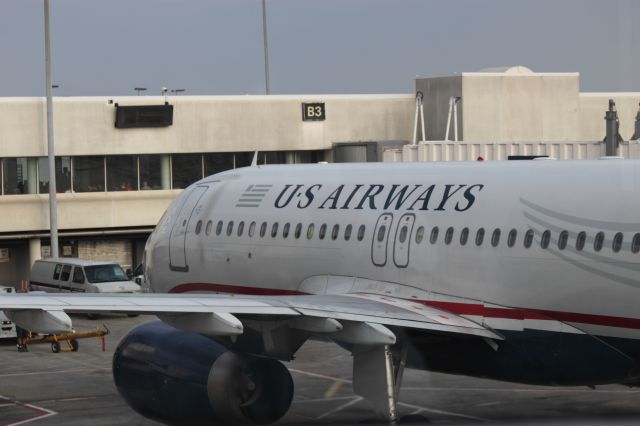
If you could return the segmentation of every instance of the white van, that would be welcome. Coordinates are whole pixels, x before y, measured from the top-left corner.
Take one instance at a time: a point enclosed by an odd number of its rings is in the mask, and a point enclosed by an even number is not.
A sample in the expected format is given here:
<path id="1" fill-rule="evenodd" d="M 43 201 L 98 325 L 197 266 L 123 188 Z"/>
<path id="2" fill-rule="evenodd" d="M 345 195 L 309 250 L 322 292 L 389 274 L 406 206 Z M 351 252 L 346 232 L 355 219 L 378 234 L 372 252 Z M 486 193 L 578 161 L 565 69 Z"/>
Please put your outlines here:
<path id="1" fill-rule="evenodd" d="M 140 286 L 130 280 L 120 265 L 113 263 L 101 261 L 92 261 L 76 258 L 48 258 L 35 261 L 31 271 L 30 290 L 35 291 L 58 292 L 119 293 L 135 293 L 140 292 Z"/>
<path id="2" fill-rule="evenodd" d="M 0 339 L 4 339 L 8 338 L 15 339 L 17 336 L 15 324 L 6 317 L 2 311 L 0 311 Z M 0 286 L 0 294 L 5 293 L 14 293 L 15 291 L 14 287 Z"/>

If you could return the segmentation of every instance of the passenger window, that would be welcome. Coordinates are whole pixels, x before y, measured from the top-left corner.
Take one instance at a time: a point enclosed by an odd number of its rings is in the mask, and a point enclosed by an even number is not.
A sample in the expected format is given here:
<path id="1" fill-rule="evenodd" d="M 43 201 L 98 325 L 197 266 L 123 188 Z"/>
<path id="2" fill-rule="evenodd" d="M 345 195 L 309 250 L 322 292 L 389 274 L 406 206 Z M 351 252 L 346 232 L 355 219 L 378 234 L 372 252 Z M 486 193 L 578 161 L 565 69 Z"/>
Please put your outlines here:
<path id="1" fill-rule="evenodd" d="M 283 238 L 287 239 L 289 234 L 290 228 L 290 223 L 286 223 L 283 228 Z"/>
<path id="2" fill-rule="evenodd" d="M 551 235 L 549 230 L 545 230 L 542 235 L 540 244 L 542 249 L 547 249 L 549 245 Z"/>
<path id="3" fill-rule="evenodd" d="M 467 243 L 469 234 L 469 228 L 466 227 L 462 229 L 460 236 L 460 243 L 463 247 Z"/>
<path id="4" fill-rule="evenodd" d="M 83 284 L 85 283 L 85 279 L 83 271 L 81 267 L 75 267 L 73 273 L 73 280 L 71 280 L 75 283 Z"/>
<path id="5" fill-rule="evenodd" d="M 632 239 L 631 248 L 632 253 L 638 253 L 640 250 L 640 233 L 636 233 Z"/>
<path id="6" fill-rule="evenodd" d="M 61 281 L 68 281 L 71 273 L 71 268 L 73 268 L 69 265 L 64 265 L 62 268 L 60 278 Z"/>
<path id="7" fill-rule="evenodd" d="M 516 229 L 512 229 L 509 233 L 507 239 L 507 244 L 509 248 L 511 248 L 515 245 L 517 237 L 517 231 Z"/>
<path id="8" fill-rule="evenodd" d="M 534 233 L 532 229 L 529 229 L 525 234 L 523 242 L 524 247 L 528 249 L 529 248 L 532 246 L 534 235 Z"/>
<path id="9" fill-rule="evenodd" d="M 350 239 L 352 231 L 352 225 L 350 224 L 348 224 L 345 229 L 344 237 L 345 241 L 351 240 Z"/>
<path id="10" fill-rule="evenodd" d="M 604 233 L 602 232 L 598 232 L 595 237 L 594 242 L 594 249 L 597 253 L 598 252 L 602 249 L 604 241 Z"/>
<path id="11" fill-rule="evenodd" d="M 227 230 L 226 232 L 227 236 L 231 236 L 231 235 L 233 231 L 234 222 L 232 221 L 230 221 L 227 226 Z"/>
<path id="12" fill-rule="evenodd" d="M 439 228 L 437 226 L 433 228 L 430 235 L 430 242 L 431 244 L 435 244 L 437 241 L 439 232 Z"/>
<path id="13" fill-rule="evenodd" d="M 221 219 L 217 224 L 216 231 L 216 235 L 219 236 L 221 234 L 223 226 L 223 222 Z"/>
<path id="14" fill-rule="evenodd" d="M 499 244 L 501 234 L 501 230 L 499 228 L 495 228 L 492 234 L 491 243 L 491 244 L 493 247 L 497 247 Z"/>
<path id="15" fill-rule="evenodd" d="M 622 246 L 623 240 L 623 233 L 619 232 L 615 234 L 612 245 L 612 249 L 615 253 L 619 252 Z"/>
<path id="16" fill-rule="evenodd" d="M 417 230 L 416 232 L 415 241 L 418 245 L 419 244 L 423 241 L 424 237 L 424 233 L 425 229 L 424 226 L 420 226 Z"/>
<path id="17" fill-rule="evenodd" d="M 449 227 L 446 231 L 444 240 L 445 244 L 449 245 L 453 239 L 454 229 L 453 227 Z"/>
<path id="18" fill-rule="evenodd" d="M 336 240 L 339 234 L 339 225 L 337 224 L 333 226 L 332 232 L 331 236 L 332 240 Z"/>
<path id="19" fill-rule="evenodd" d="M 314 224 L 310 224 L 308 227 L 307 232 L 307 239 L 309 239 L 309 240 L 313 238 L 314 230 Z"/>
<path id="20" fill-rule="evenodd" d="M 558 241 L 558 247 L 560 250 L 564 250 L 566 247 L 568 239 L 568 231 L 564 230 L 559 234 Z"/>
<path id="21" fill-rule="evenodd" d="M 54 280 L 58 280 L 60 276 L 61 268 L 62 270 L 62 266 L 61 264 L 57 264 L 54 269 L 53 278 Z"/>
<path id="22" fill-rule="evenodd" d="M 262 239 L 265 236 L 267 227 L 267 223 L 265 222 L 264 221 L 261 225 L 260 231 L 259 234 Z"/>
<path id="23" fill-rule="evenodd" d="M 205 230 L 205 234 L 208 236 L 210 235 L 212 227 L 212 222 L 210 219 L 207 223 Z"/>
<path id="24" fill-rule="evenodd" d="M 295 235 L 294 235 L 297 240 L 301 235 L 302 225 L 301 222 L 300 224 L 299 222 L 296 226 L 295 231 Z"/>
<path id="25" fill-rule="evenodd" d="M 579 251 L 583 250 L 586 240 L 586 232 L 582 231 L 580 232 L 579 232 L 576 238 L 576 242 L 575 247 L 576 245 L 576 250 Z"/>
<path id="26" fill-rule="evenodd" d="M 406 241 L 408 232 L 408 226 L 404 224 L 400 231 L 399 240 L 400 243 L 404 243 Z"/>
<path id="27" fill-rule="evenodd" d="M 475 244 L 478 246 L 480 246 L 482 245 L 485 233 L 485 232 L 484 228 L 479 228 L 476 234 L 475 240 Z"/>
<path id="28" fill-rule="evenodd" d="M 322 224 L 319 230 L 319 239 L 324 239 L 326 232 L 327 226 L 326 224 Z"/>
<path id="29" fill-rule="evenodd" d="M 360 225 L 357 236 L 358 241 L 362 241 L 364 238 L 366 229 L 365 225 Z"/>
<path id="30" fill-rule="evenodd" d="M 253 236 L 255 232 L 256 222 L 254 221 L 252 221 L 249 227 L 248 234 L 248 235 L 250 238 L 253 237 Z"/>
<path id="31" fill-rule="evenodd" d="M 271 237 L 274 238 L 277 236 L 278 228 L 278 222 L 275 222 L 272 226 L 271 233 Z"/>
<path id="32" fill-rule="evenodd" d="M 241 221 L 238 226 L 237 231 L 237 236 L 240 237 L 243 235 L 244 227 L 244 221 Z"/>
<path id="33" fill-rule="evenodd" d="M 382 225 L 379 229 L 376 237 L 378 242 L 382 242 L 384 239 L 384 238 L 386 231 L 386 225 Z"/>
<path id="34" fill-rule="evenodd" d="M 198 235 L 200 234 L 202 226 L 202 220 L 199 220 L 196 225 L 195 234 Z"/>

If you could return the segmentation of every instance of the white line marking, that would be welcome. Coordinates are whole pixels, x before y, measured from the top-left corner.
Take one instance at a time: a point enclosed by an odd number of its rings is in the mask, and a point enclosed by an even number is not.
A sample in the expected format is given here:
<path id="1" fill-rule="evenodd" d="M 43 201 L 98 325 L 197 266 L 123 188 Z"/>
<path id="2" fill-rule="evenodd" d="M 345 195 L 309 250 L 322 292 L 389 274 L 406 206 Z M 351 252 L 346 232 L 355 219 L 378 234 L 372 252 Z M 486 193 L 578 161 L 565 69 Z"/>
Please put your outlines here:
<path id="1" fill-rule="evenodd" d="M 49 375 L 76 372 L 92 371 L 101 370 L 111 370 L 111 368 L 76 368 L 74 369 L 61 370 L 51 371 L 29 372 L 4 374 L 0 375 L 0 377 L 13 377 L 41 375 Z"/>
<path id="2" fill-rule="evenodd" d="M 4 424 L 1 426 L 16 426 L 25 424 L 29 423 L 49 417 L 56 415 L 58 414 L 51 410 L 41 407 L 30 404 L 24 403 L 17 401 L 13 401 L 9 398 L 0 395 L 0 399 L 13 402 L 12 406 L 15 405 L 26 408 L 32 411 L 35 411 L 38 415 L 34 417 L 16 422 Z"/>
<path id="3" fill-rule="evenodd" d="M 305 375 L 312 377 L 320 378 L 344 383 L 352 383 L 352 381 L 348 379 L 339 378 L 331 376 L 301 370 L 295 369 L 291 369 L 290 367 L 289 371 Z"/>
<path id="4" fill-rule="evenodd" d="M 317 417 L 316 416 L 316 420 L 322 419 L 334 414 L 335 414 L 365 399 L 359 396 L 355 396 L 351 401 L 341 405 Z"/>
<path id="5" fill-rule="evenodd" d="M 578 388 L 574 389 L 560 388 L 551 388 L 547 387 L 536 389 L 512 388 L 457 388 L 453 386 L 451 387 L 402 387 L 401 391 L 447 391 L 451 392 L 455 391 L 466 392 L 538 392 L 578 393 L 609 393 L 632 394 L 640 393 L 640 390 L 617 390 L 595 389 L 586 389 Z"/>
<path id="6" fill-rule="evenodd" d="M 343 396 L 343 397 L 321 398 L 317 398 L 300 400 L 296 400 L 293 402 L 297 404 L 300 403 L 315 403 L 324 402 L 335 401 L 346 400 L 350 400 L 354 398 L 354 396 Z"/>
<path id="7" fill-rule="evenodd" d="M 483 422 L 491 422 L 491 420 L 469 415 L 441 410 L 431 408 L 407 403 L 399 402 L 397 406 L 402 406 L 415 409 L 422 411 L 438 414 L 469 419 L 478 421 Z"/>

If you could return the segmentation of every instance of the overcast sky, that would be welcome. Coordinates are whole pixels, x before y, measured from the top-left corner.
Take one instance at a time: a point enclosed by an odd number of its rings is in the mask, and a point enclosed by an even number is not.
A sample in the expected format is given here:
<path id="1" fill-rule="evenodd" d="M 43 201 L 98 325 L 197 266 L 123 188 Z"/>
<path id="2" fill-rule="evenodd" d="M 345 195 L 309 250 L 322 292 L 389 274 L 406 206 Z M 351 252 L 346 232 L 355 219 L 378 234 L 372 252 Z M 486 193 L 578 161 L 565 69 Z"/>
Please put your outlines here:
<path id="1" fill-rule="evenodd" d="M 580 72 L 581 91 L 640 91 L 640 1 L 628 0 L 433 0 L 267 0 L 271 85 L 273 94 L 348 93 L 412 93 L 416 75 L 434 76 L 498 66 L 523 65 L 542 72 Z M 51 0 L 53 81 L 61 86 L 54 94 L 69 96 L 134 94 L 134 86 L 148 87 L 150 94 L 159 94 L 161 86 L 186 90 L 186 94 L 264 94 L 264 75 L 261 0 Z M 43 0 L 0 0 L 0 96 L 44 96 Z"/>

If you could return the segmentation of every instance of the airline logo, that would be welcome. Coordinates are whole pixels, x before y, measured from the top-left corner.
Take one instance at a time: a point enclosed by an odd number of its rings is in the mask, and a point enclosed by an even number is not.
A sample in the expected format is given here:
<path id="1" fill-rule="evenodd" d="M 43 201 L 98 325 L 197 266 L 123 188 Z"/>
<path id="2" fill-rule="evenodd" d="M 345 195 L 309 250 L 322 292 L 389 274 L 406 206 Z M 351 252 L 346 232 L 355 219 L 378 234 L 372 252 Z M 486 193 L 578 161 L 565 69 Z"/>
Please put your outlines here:
<path id="1" fill-rule="evenodd" d="M 262 202 L 273 185 L 269 184 L 256 184 L 252 185 L 249 185 L 239 198 L 237 204 L 236 202 L 236 207 L 259 207 Z"/>
<path id="2" fill-rule="evenodd" d="M 294 207 L 300 209 L 313 208 L 330 210 L 334 209 L 405 210 L 410 211 L 414 210 L 451 211 L 463 212 L 471 208 L 474 204 L 478 195 L 484 188 L 484 184 L 455 184 L 435 185 L 411 184 L 407 185 L 395 184 L 390 185 L 374 184 L 357 184 L 347 185 L 343 184 L 336 187 L 328 187 L 322 184 L 302 185 L 287 184 L 280 191 L 275 201 L 274 206 L 279 209 L 287 207 Z"/>

